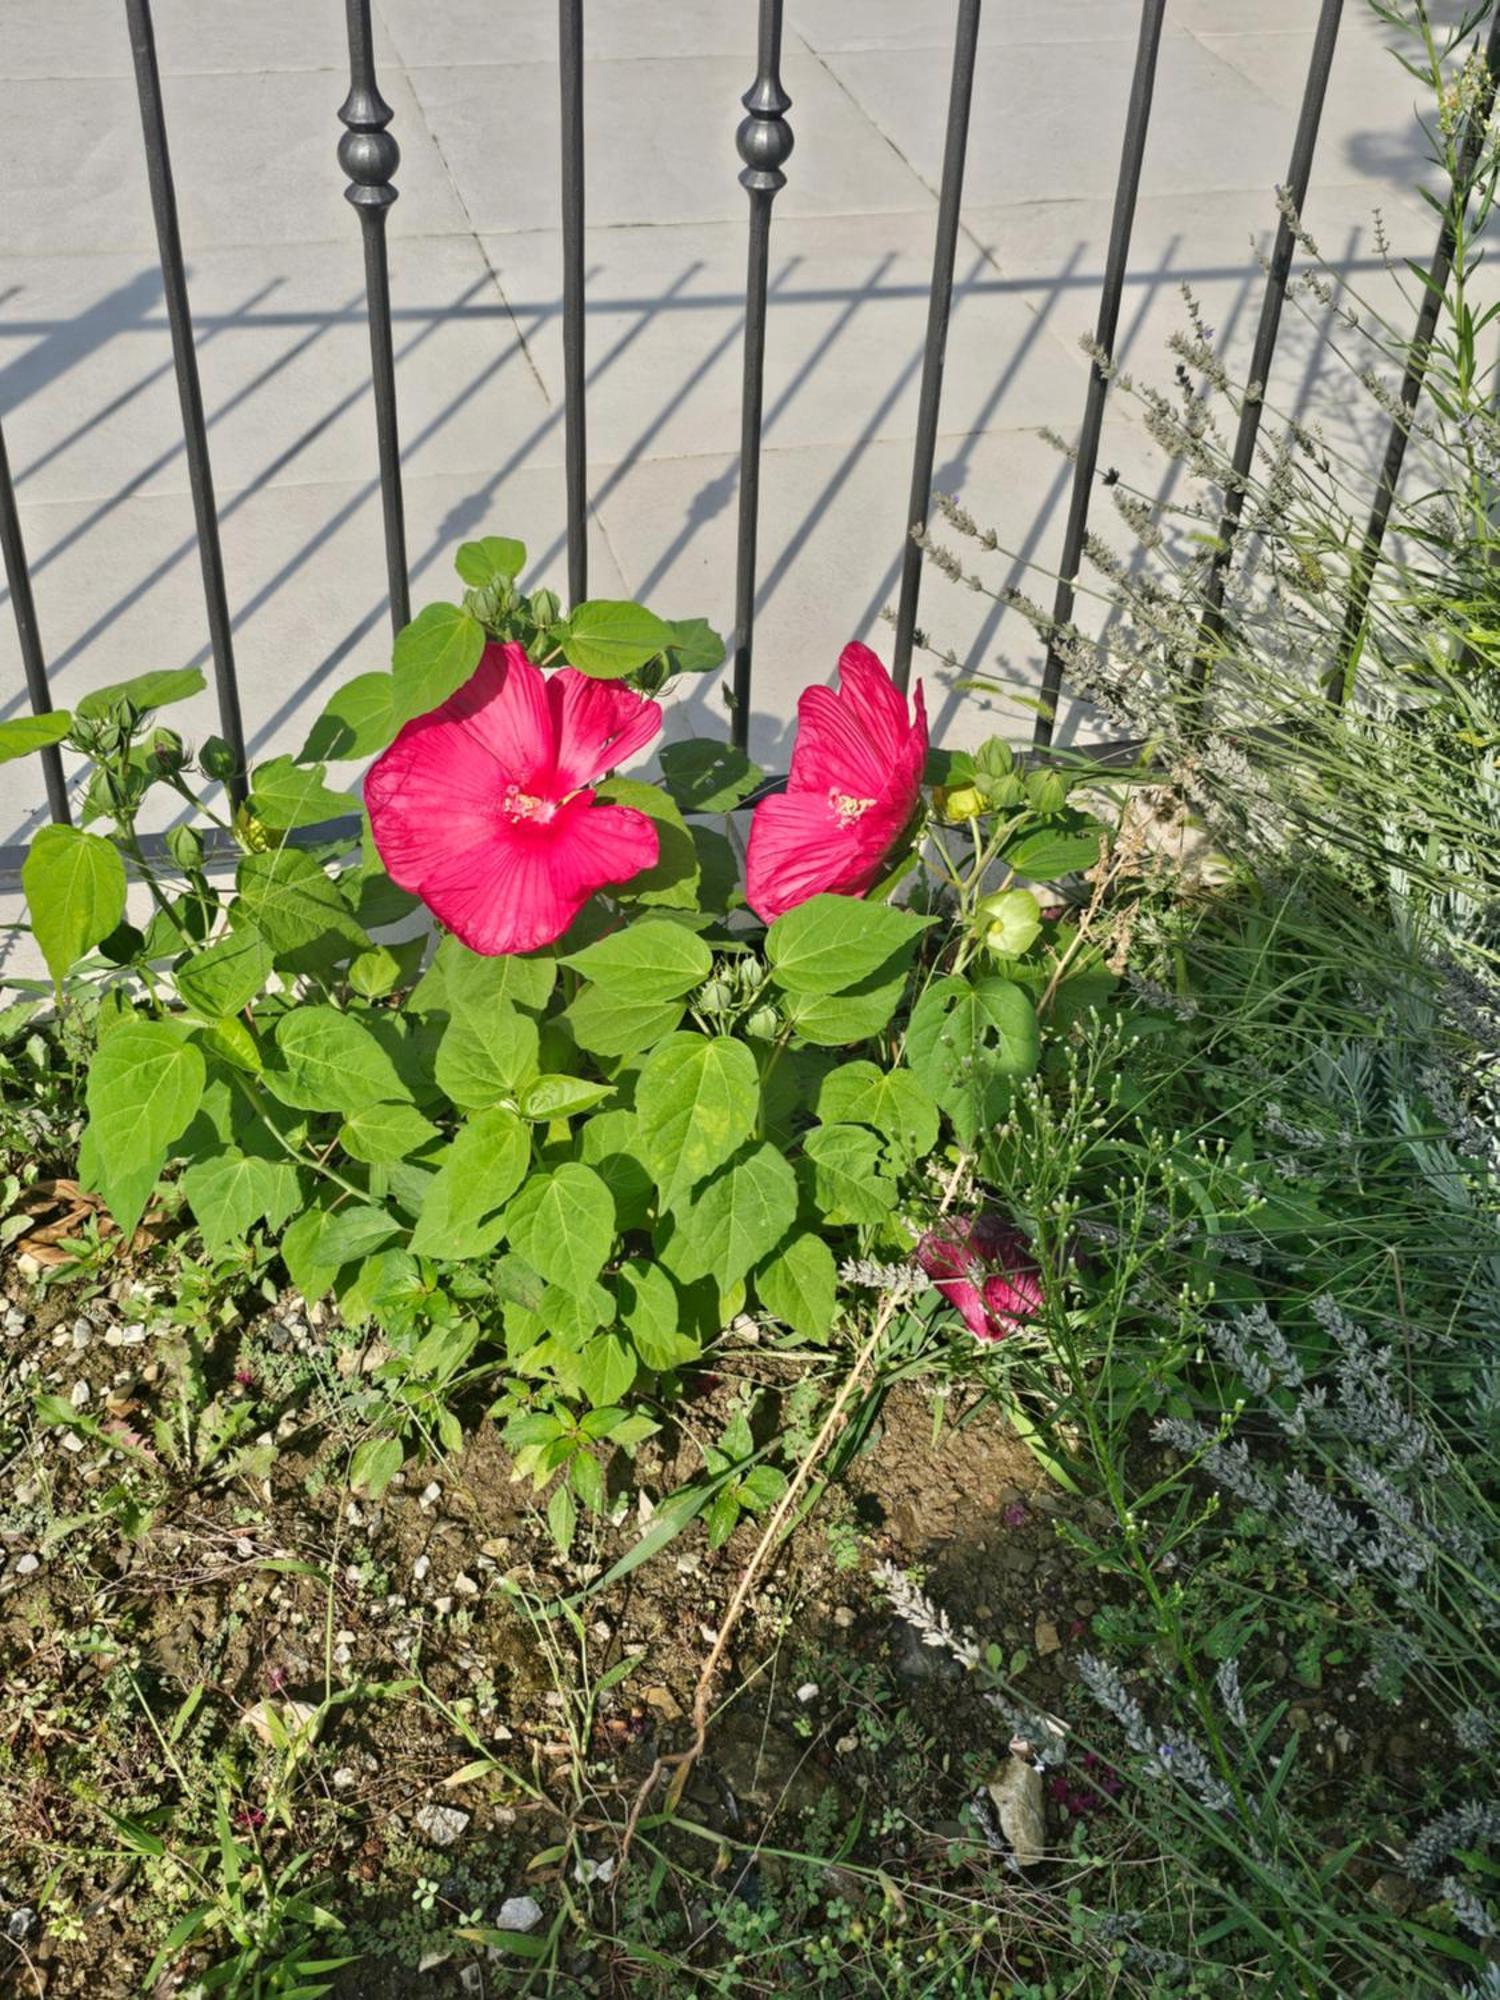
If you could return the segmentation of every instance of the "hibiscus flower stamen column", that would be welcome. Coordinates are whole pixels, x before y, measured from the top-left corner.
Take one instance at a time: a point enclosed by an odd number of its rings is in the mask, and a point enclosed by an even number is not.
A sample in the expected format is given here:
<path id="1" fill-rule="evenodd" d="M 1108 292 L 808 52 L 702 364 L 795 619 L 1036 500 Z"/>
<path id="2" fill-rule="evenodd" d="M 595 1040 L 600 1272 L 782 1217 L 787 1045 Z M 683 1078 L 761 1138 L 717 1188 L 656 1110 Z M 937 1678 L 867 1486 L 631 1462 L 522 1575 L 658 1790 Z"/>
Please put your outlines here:
<path id="1" fill-rule="evenodd" d="M 793 149 L 793 135 L 784 115 L 792 105 L 779 76 L 783 0 L 760 0 L 758 76 L 742 100 L 747 115 L 737 130 L 737 149 L 745 164 L 739 177 L 750 203 L 740 464 L 735 639 L 732 686 L 732 738 L 742 750 L 748 741 L 755 590 L 765 337 L 771 204 L 787 179 L 781 169 Z"/>

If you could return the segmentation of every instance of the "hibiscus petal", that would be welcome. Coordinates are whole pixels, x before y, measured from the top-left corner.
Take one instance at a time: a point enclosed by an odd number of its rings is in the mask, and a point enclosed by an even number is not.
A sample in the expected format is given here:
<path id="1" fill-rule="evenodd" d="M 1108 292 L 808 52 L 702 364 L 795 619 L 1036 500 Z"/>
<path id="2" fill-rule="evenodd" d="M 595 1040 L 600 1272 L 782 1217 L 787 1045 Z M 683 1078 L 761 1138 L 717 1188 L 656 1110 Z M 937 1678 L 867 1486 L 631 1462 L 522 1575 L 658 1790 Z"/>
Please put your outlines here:
<path id="1" fill-rule="evenodd" d="M 580 793 L 560 808 L 551 826 L 558 836 L 548 853 L 551 877 L 557 898 L 573 904 L 568 922 L 590 895 L 605 886 L 622 884 L 656 864 L 659 857 L 658 829 L 649 816 L 632 808 L 592 802 L 592 793 Z"/>
<path id="2" fill-rule="evenodd" d="M 555 753 L 555 732 L 546 697 L 545 677 L 517 643 L 496 644 L 487 644 L 479 666 L 470 680 L 432 714 L 455 726 L 491 755 L 499 774 L 498 791 L 513 782 L 523 791 L 535 791 L 551 771 Z"/>
<path id="3" fill-rule="evenodd" d="M 789 792 L 764 799 L 754 810 L 747 852 L 746 895 L 750 906 L 766 923 L 818 893 L 860 894 L 873 883 L 893 835 L 874 813 L 851 823 L 842 823 L 820 791 Z"/>
<path id="4" fill-rule="evenodd" d="M 990 1340 L 998 1337 L 997 1333 L 991 1328 L 984 1301 L 977 1286 L 967 1279 L 940 1280 L 935 1286 L 938 1291 L 962 1316 L 971 1333 L 980 1340 Z"/>
<path id="5" fill-rule="evenodd" d="M 499 819 L 486 842 L 478 847 L 451 848 L 425 877 L 420 892 L 431 911 L 472 950 L 485 956 L 531 951 L 552 941 L 571 920 L 571 910 L 558 911 L 549 862 L 548 829 L 522 821 Z"/>
<path id="6" fill-rule="evenodd" d="M 789 769 L 788 786 L 791 791 L 832 792 L 856 799 L 879 797 L 891 777 L 890 765 L 881 761 L 843 695 L 823 686 L 805 689 L 798 701 L 798 727 Z"/>
<path id="7" fill-rule="evenodd" d="M 878 656 L 868 647 L 852 641 L 842 651 L 838 665 L 841 694 L 848 712 L 874 750 L 879 764 L 886 770 L 906 756 L 913 731 L 904 696 L 898 691 Z M 918 693 L 920 715 L 920 687 Z"/>
<path id="8" fill-rule="evenodd" d="M 792 755 L 788 783 L 791 790 L 815 790 L 902 805 L 902 825 L 915 805 L 928 747 L 925 707 L 920 683 L 915 690 L 913 718 L 877 656 L 867 647 L 851 641 L 839 659 L 839 689 L 809 688 L 799 700 L 797 740 Z"/>
<path id="9" fill-rule="evenodd" d="M 504 781 L 493 754 L 462 725 L 445 717 L 445 707 L 406 725 L 365 776 L 364 796 L 377 849 L 394 882 L 410 892 L 421 893 L 426 877 L 456 856 L 484 846 L 495 834 Z"/>
<path id="10" fill-rule="evenodd" d="M 1042 1303 L 1040 1284 L 1034 1273 L 1017 1270 L 1009 1276 L 994 1275 L 986 1279 L 983 1286 L 983 1301 L 991 1329 L 991 1337 L 998 1338 L 1017 1329 L 1038 1312 Z"/>
<path id="11" fill-rule="evenodd" d="M 929 730 L 923 685 L 919 680 L 912 691 L 912 723 L 908 732 L 900 766 L 902 787 L 911 791 L 913 805 L 922 783 L 929 746 Z"/>
<path id="12" fill-rule="evenodd" d="M 556 747 L 555 784 L 559 795 L 596 782 L 646 745 L 662 726 L 662 708 L 617 681 L 597 680 L 569 667 L 553 672 L 546 687 Z"/>
<path id="13" fill-rule="evenodd" d="M 500 818 L 485 846 L 452 852 L 424 880 L 421 892 L 430 909 L 472 950 L 484 955 L 528 952 L 553 942 L 565 932 L 591 895 L 608 884 L 622 881 L 657 861 L 658 843 L 655 826 L 647 816 L 627 808 L 594 805 L 586 792 L 567 802 L 549 822 Z"/>

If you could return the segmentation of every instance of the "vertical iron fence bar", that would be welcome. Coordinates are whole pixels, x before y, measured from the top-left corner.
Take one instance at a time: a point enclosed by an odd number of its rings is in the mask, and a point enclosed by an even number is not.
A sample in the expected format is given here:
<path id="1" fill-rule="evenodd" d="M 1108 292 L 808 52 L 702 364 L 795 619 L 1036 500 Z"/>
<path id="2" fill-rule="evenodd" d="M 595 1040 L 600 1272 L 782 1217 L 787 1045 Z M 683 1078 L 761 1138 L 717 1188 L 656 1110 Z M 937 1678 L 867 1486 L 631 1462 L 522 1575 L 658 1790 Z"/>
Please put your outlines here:
<path id="1" fill-rule="evenodd" d="M 959 0 L 939 201 L 912 474 L 907 513 L 893 660 L 893 681 L 904 693 L 909 683 L 923 556 L 917 536 L 926 532 L 951 305 L 981 7 L 981 0 Z"/>
<path id="2" fill-rule="evenodd" d="M 125 0 L 165 299 L 171 335 L 215 677 L 220 725 L 233 760 L 233 771 L 225 786 L 236 806 L 246 797 L 246 754 L 214 492 L 154 36 L 150 0 Z"/>
<path id="3" fill-rule="evenodd" d="M 1057 634 L 1071 621 L 1095 474 L 1109 379 L 1101 354 L 1112 363 L 1154 89 L 1166 0 L 1142 0 L 1141 20 L 1102 288 L 1095 329 L 1096 353 L 1091 362 L 1083 423 L 1079 442 L 1044 666 L 1040 706 L 1034 723 L 1033 744 L 1042 749 L 1052 744 L 1063 667 Z"/>
<path id="4" fill-rule="evenodd" d="M 759 0 L 758 75 L 742 102 L 748 114 L 737 129 L 736 146 L 744 164 L 739 178 L 749 197 L 750 217 L 747 271 L 737 550 L 735 643 L 732 676 L 731 740 L 743 750 L 748 742 L 755 600 L 759 486 L 771 203 L 787 179 L 780 169 L 793 150 L 793 135 L 784 115 L 792 106 L 779 75 L 784 0 Z"/>
<path id="5" fill-rule="evenodd" d="M 1325 681 L 1325 694 L 1334 707 L 1341 706 L 1346 696 L 1349 671 L 1365 618 L 1375 568 L 1392 512 L 1417 403 L 1422 393 L 1430 350 L 1449 280 L 1455 245 L 1451 198 L 1428 274 L 1400 388 L 1400 414 L 1393 419 L 1372 508 L 1360 550 L 1351 570 L 1350 589 L 1335 662 Z M 1485 84 L 1467 120 L 1459 158 L 1457 184 L 1465 200 L 1486 134 L 1500 76 L 1500 4 L 1498 0 L 1485 47 Z"/>
<path id="6" fill-rule="evenodd" d="M 1234 543 L 1247 491 L 1296 241 L 1292 222 L 1284 212 L 1279 219 L 1242 405 L 1215 549 L 1204 591 L 1205 606 L 1196 638 L 1189 684 L 1200 694 L 1206 684 L 1211 656 L 1225 630 L 1223 606 Z M 1302 215 L 1341 16 L 1342 0 L 1322 0 L 1284 194 L 1299 222 Z"/>
<path id="7" fill-rule="evenodd" d="M 587 597 L 588 545 L 588 506 L 586 458 L 585 243 L 584 239 L 585 183 L 583 39 L 583 0 L 559 0 L 559 49 L 561 82 L 563 306 L 565 463 L 569 589 L 570 603 L 577 604 Z"/>
<path id="8" fill-rule="evenodd" d="M 389 601 L 393 631 L 398 633 L 410 620 L 409 598 L 386 235 L 386 214 L 399 195 L 391 180 L 401 161 L 398 143 L 386 129 L 394 114 L 379 93 L 375 76 L 369 0 L 345 0 L 351 89 L 336 115 L 346 128 L 337 145 L 337 159 L 349 182 L 344 195 L 358 213 L 362 230 Z"/>
<path id="9" fill-rule="evenodd" d="M 39 630 L 15 495 L 3 431 L 0 427 L 0 549 L 9 586 L 26 684 L 32 712 L 39 717 L 52 711 Z M 51 817 L 55 823 L 71 824 L 64 771 L 57 745 L 47 745 L 41 752 L 45 786 Z"/>

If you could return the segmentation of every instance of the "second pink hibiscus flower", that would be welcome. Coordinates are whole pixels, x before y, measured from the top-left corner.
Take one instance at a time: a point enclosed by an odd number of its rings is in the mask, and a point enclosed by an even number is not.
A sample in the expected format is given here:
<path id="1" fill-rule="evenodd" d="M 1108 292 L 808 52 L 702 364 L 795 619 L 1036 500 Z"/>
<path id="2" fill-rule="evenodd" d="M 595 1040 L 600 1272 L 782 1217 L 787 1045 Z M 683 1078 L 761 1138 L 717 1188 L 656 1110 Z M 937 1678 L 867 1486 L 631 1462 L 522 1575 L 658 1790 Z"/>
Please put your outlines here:
<path id="1" fill-rule="evenodd" d="M 911 820 L 917 806 L 928 747 L 928 731 L 921 685 L 914 690 L 912 714 L 875 653 L 859 643 L 850 643 L 839 658 L 839 688 L 811 687 L 799 697 L 797 734 L 785 792 L 764 799 L 754 812 L 748 846 L 746 896 L 751 908 L 767 923 L 818 893 L 861 895 L 876 881 L 883 862 Z"/>

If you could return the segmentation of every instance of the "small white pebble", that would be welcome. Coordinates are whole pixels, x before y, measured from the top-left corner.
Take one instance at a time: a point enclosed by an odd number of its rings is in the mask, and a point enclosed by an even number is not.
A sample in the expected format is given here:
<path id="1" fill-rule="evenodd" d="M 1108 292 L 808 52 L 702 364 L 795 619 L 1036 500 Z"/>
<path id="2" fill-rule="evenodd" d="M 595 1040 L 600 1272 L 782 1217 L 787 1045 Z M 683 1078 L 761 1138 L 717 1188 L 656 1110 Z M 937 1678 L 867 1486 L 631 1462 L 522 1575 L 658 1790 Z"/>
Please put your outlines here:
<path id="1" fill-rule="evenodd" d="M 480 1587 L 474 1580 L 465 1573 L 461 1572 L 454 1577 L 453 1588 L 457 1594 L 467 1597 L 477 1597 L 480 1593 Z"/>
<path id="2" fill-rule="evenodd" d="M 29 1575 L 37 1571 L 40 1567 L 40 1559 L 35 1553 L 27 1553 L 18 1559 L 14 1566 L 18 1575 Z"/>
<path id="3" fill-rule="evenodd" d="M 67 1430 L 62 1434 L 61 1441 L 63 1449 L 74 1454 L 81 1452 L 85 1445 L 84 1439 L 77 1433 L 71 1430 Z"/>
<path id="4" fill-rule="evenodd" d="M 542 1920 L 543 1912 L 541 1907 L 532 1897 L 523 1895 L 509 1898 L 502 1903 L 496 1918 L 496 1925 L 499 1929 L 520 1932 L 529 1932 Z"/>
<path id="5" fill-rule="evenodd" d="M 805 1705 L 817 1699 L 820 1692 L 819 1685 L 810 1681 L 801 1685 L 796 1691 L 796 1700 L 801 1704 Z"/>
<path id="6" fill-rule="evenodd" d="M 428 1802 L 420 1807 L 413 1816 L 414 1825 L 433 1845 L 444 1848 L 451 1846 L 462 1834 L 470 1822 L 471 1814 L 457 1808 Z"/>
<path id="7" fill-rule="evenodd" d="M 415 1582 L 420 1583 L 426 1578 L 431 1566 L 430 1557 L 424 1553 L 418 1556 L 413 1566 L 413 1577 Z"/>
<path id="8" fill-rule="evenodd" d="M 419 1496 L 419 1506 L 424 1512 L 429 1511 L 441 1499 L 442 1489 L 436 1481 L 429 1483 Z"/>
<path id="9" fill-rule="evenodd" d="M 80 1411 L 86 1407 L 91 1398 L 91 1388 L 87 1381 L 79 1379 L 73 1385 L 70 1395 L 70 1401 L 73 1408 Z"/>

